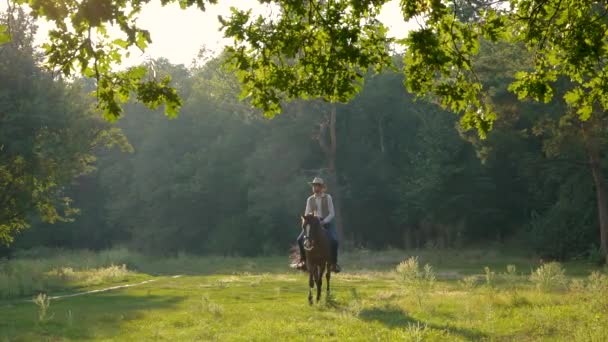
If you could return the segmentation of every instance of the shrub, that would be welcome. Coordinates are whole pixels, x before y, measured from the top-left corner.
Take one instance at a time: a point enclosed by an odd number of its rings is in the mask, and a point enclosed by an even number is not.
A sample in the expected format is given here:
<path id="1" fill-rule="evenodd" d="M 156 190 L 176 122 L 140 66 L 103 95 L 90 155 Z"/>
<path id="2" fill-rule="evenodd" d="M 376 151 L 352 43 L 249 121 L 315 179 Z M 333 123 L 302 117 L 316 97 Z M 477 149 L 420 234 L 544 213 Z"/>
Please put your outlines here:
<path id="1" fill-rule="evenodd" d="M 478 277 L 476 276 L 465 276 L 459 283 L 461 286 L 465 291 L 469 291 L 473 290 L 476 286 L 478 282 Z"/>
<path id="2" fill-rule="evenodd" d="M 592 310 L 599 312 L 606 312 L 608 309 L 608 296 L 605 295 L 608 291 L 608 276 L 599 272 L 595 271 L 589 276 L 587 280 L 588 302 L 590 303 Z"/>
<path id="3" fill-rule="evenodd" d="M 495 284 L 496 275 L 494 271 L 491 271 L 491 270 L 488 266 L 484 267 L 484 275 L 486 283 L 487 286 L 493 288 Z"/>
<path id="4" fill-rule="evenodd" d="M 580 279 L 574 279 L 570 282 L 569 287 L 570 291 L 577 292 L 582 292 L 586 289 L 586 285 L 584 280 Z"/>
<path id="5" fill-rule="evenodd" d="M 513 291 L 516 290 L 517 283 L 519 279 L 516 266 L 509 264 L 511 265 L 507 265 L 505 273 L 501 274 L 501 278 L 504 280 L 508 288 L 508 289 Z"/>
<path id="6" fill-rule="evenodd" d="M 533 213 L 527 228 L 527 240 L 536 253 L 542 256 L 562 260 L 579 255 L 587 251 L 590 243 L 595 240 L 597 222 L 596 220 L 597 216 L 594 212 L 593 206 L 588 206 L 573 202 L 577 198 L 583 198 L 586 196 L 580 192 L 586 192 L 586 187 L 572 187 L 576 194 L 561 195 L 560 200 L 546 211 L 542 213 Z M 580 208 L 586 208 L 581 213 Z"/>
<path id="7" fill-rule="evenodd" d="M 593 244 L 592 244 L 587 252 L 587 260 L 595 264 L 600 265 L 604 264 L 606 261 L 605 255 L 600 247 Z"/>
<path id="8" fill-rule="evenodd" d="M 599 272 L 595 271 L 588 277 L 587 289 L 592 292 L 599 293 L 605 295 L 608 290 L 608 276 Z"/>
<path id="9" fill-rule="evenodd" d="M 436 278 L 433 269 L 428 263 L 422 269 L 420 266 L 417 257 L 411 257 L 403 261 L 396 267 L 396 272 L 400 281 L 406 286 L 408 290 L 415 294 L 418 301 L 419 307 L 422 307 L 422 300 L 425 294 L 429 292 L 434 286 Z"/>
<path id="10" fill-rule="evenodd" d="M 562 267 L 560 263 L 556 262 L 550 262 L 540 266 L 532 273 L 530 277 L 530 281 L 534 283 L 539 290 L 548 290 L 546 291 L 562 289 L 567 285 L 567 279 L 565 275 L 565 271 Z"/>

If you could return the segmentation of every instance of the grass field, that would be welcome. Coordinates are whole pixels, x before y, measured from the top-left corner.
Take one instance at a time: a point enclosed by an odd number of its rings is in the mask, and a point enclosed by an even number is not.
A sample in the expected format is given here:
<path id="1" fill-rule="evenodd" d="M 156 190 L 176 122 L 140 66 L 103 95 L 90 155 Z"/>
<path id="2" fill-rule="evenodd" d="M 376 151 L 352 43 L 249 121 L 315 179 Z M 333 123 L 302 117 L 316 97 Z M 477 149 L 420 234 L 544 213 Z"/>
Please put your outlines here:
<path id="1" fill-rule="evenodd" d="M 285 341 L 289 340 L 360 341 L 608 341 L 608 278 L 604 270 L 583 262 L 540 265 L 538 259 L 526 256 L 484 251 L 441 251 L 435 250 L 370 252 L 364 250 L 348 253 L 341 259 L 346 271 L 332 278 L 333 295 L 310 307 L 307 302 L 307 277 L 288 269 L 286 258 L 207 258 L 182 255 L 174 258 L 154 259 L 119 249 L 99 253 L 54 251 L 23 253 L 13 260 L 0 263 L 0 341 Z M 146 282 L 142 285 L 93 294 L 49 300 L 41 296 L 32 301 L 41 290 L 51 296 L 74 293 L 116 285 Z"/>

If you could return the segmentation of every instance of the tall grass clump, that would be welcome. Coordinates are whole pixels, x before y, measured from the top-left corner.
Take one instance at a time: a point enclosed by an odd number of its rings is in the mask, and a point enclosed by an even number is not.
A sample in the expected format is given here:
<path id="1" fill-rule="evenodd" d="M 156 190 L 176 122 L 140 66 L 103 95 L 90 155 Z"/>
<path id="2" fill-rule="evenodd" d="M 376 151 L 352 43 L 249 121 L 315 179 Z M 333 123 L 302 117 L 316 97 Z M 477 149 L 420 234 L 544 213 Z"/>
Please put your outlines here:
<path id="1" fill-rule="evenodd" d="M 33 300 L 34 304 L 36 304 L 38 308 L 38 320 L 40 323 L 44 323 L 51 319 L 53 315 L 49 315 L 50 301 L 50 299 L 46 294 L 42 293 L 36 296 Z"/>
<path id="2" fill-rule="evenodd" d="M 530 281 L 536 285 L 537 289 L 546 291 L 559 290 L 564 289 L 568 282 L 567 278 L 565 275 L 565 270 L 560 263 L 556 262 L 550 262 L 542 265 L 532 272 L 530 277 Z"/>
<path id="3" fill-rule="evenodd" d="M 47 293 L 53 291 L 66 290 L 77 287 L 98 285 L 106 283 L 124 282 L 136 274 L 129 270 L 126 265 L 132 257 L 127 250 L 121 249 L 97 252 L 87 251 L 76 251 L 54 250 L 45 248 L 31 250 L 17 251 L 15 259 L 7 260 L 0 260 L 0 299 L 7 299 L 28 297 L 43 292 Z"/>
<path id="4" fill-rule="evenodd" d="M 418 342 L 422 342 L 426 340 L 428 332 L 428 327 L 426 324 L 422 324 L 419 322 L 414 323 L 409 323 L 406 331 L 411 339 L 411 341 Z"/>
<path id="5" fill-rule="evenodd" d="M 400 282 L 405 286 L 407 291 L 413 293 L 416 297 L 419 307 L 422 308 L 422 302 L 424 297 L 431 291 L 435 284 L 436 278 L 431 265 L 427 264 L 422 268 L 421 268 L 417 257 L 410 257 L 399 264 L 396 268 L 396 273 Z"/>
<path id="6" fill-rule="evenodd" d="M 501 273 L 501 278 L 511 287 L 515 285 L 518 281 L 519 276 L 518 278 L 517 270 L 516 266 L 510 264 L 506 266 L 506 270 L 507 271 L 502 274 Z"/>
<path id="7" fill-rule="evenodd" d="M 0 299 L 3 299 L 29 296 L 41 291 L 48 285 L 44 277 L 44 273 L 47 269 L 45 264 L 40 261 L 35 261 L 30 263 L 19 261 L 0 261 Z"/>
<path id="8" fill-rule="evenodd" d="M 599 272 L 595 271 L 587 278 L 586 293 L 587 291 L 588 301 L 593 309 L 599 312 L 608 312 L 608 276 Z M 607 331 L 608 334 L 608 328 Z"/>
<path id="9" fill-rule="evenodd" d="M 210 300 L 208 296 L 202 296 L 201 303 L 200 301 L 201 311 L 204 312 L 211 314 L 214 318 L 218 319 L 222 318 L 222 317 L 224 313 L 224 309 L 222 306 L 211 301 Z"/>
<path id="10" fill-rule="evenodd" d="M 83 276 L 82 280 L 85 285 L 95 285 L 110 282 L 123 282 L 129 279 L 129 276 L 132 275 L 132 272 L 128 270 L 125 264 L 120 265 L 111 265 L 107 267 L 101 267 L 96 269 L 88 270 L 81 272 Z"/>

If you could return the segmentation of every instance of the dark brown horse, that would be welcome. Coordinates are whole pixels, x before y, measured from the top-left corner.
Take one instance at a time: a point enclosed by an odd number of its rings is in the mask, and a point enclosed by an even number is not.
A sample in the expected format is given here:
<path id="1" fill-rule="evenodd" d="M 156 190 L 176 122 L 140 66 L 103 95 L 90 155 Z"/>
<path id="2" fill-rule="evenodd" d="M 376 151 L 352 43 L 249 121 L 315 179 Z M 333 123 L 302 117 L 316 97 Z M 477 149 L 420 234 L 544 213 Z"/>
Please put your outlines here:
<path id="1" fill-rule="evenodd" d="M 330 261 L 330 242 L 328 237 L 318 218 L 313 215 L 302 216 L 302 228 L 304 231 L 304 246 L 306 257 L 306 264 L 309 275 L 309 294 L 308 296 L 309 304 L 313 303 L 312 291 L 316 282 L 317 294 L 316 301 L 320 301 L 322 286 L 322 277 L 326 270 L 327 290 L 327 297 L 330 293 L 330 283 L 331 273 L 329 265 Z"/>

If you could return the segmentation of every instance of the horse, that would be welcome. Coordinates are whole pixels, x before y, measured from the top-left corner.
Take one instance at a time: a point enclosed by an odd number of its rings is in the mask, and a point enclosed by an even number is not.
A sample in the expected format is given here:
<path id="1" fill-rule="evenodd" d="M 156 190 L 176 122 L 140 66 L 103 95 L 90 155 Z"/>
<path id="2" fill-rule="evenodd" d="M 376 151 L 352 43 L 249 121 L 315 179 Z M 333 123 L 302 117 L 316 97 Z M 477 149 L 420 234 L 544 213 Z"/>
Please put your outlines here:
<path id="1" fill-rule="evenodd" d="M 302 216 L 302 228 L 304 231 L 304 247 L 306 258 L 306 264 L 309 275 L 309 289 L 308 300 L 310 305 L 314 304 L 312 292 L 316 282 L 317 295 L 316 300 L 318 303 L 321 297 L 322 283 L 322 278 L 324 273 L 326 274 L 327 286 L 327 295 L 329 298 L 330 292 L 330 280 L 331 276 L 330 261 L 330 243 L 329 238 L 319 219 L 313 215 Z"/>

